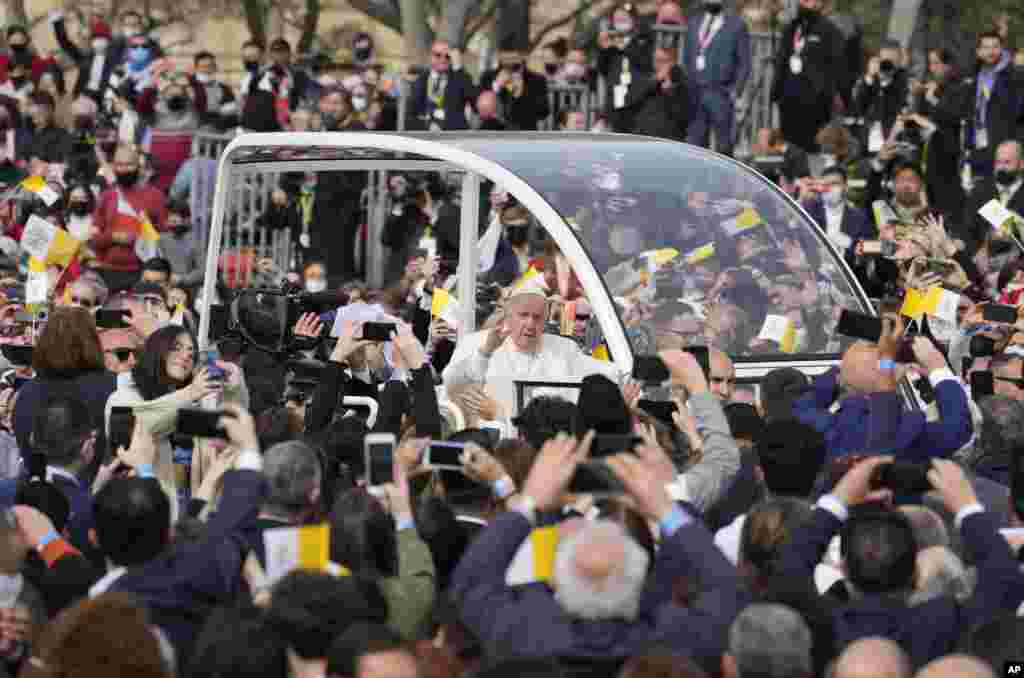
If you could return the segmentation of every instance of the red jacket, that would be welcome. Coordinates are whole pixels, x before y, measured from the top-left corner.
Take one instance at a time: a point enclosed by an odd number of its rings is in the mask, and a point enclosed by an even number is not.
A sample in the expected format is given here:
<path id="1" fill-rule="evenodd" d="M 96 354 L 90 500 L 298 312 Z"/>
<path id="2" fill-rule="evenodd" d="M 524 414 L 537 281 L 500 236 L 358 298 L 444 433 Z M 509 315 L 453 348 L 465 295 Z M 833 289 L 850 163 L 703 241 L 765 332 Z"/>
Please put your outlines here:
<path id="1" fill-rule="evenodd" d="M 91 240 L 102 269 L 126 272 L 136 272 L 141 270 L 141 262 L 135 253 L 135 240 L 139 233 L 140 225 L 136 219 L 118 212 L 118 199 L 119 193 L 123 194 L 126 200 L 140 216 L 144 212 L 152 221 L 154 227 L 161 231 L 166 221 L 166 207 L 164 193 L 153 187 L 146 184 L 128 189 L 113 188 L 107 189 L 101 196 L 94 217 L 94 225 L 100 232 Z M 119 244 L 114 242 L 112 237 L 114 232 L 125 232 L 130 234 L 131 238 L 127 244 Z"/>

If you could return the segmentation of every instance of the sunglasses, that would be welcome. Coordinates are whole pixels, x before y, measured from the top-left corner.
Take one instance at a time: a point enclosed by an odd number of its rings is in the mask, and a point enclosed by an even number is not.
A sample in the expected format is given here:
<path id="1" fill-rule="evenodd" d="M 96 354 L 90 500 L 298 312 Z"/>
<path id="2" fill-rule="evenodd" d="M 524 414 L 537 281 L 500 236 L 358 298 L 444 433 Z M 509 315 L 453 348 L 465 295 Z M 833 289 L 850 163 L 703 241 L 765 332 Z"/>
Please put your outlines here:
<path id="1" fill-rule="evenodd" d="M 128 348 L 115 348 L 108 351 L 116 357 L 119 362 L 126 362 L 133 356 L 137 357 L 137 353 L 136 349 Z"/>

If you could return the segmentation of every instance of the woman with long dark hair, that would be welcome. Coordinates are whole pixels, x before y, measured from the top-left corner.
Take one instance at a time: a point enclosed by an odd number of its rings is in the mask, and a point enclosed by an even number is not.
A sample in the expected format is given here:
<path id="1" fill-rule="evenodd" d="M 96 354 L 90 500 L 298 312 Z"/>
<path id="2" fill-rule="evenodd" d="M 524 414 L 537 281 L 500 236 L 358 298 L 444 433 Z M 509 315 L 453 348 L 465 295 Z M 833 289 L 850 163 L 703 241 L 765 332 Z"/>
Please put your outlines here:
<path id="1" fill-rule="evenodd" d="M 172 512 L 176 518 L 178 505 L 171 438 L 176 428 L 177 414 L 181 408 L 193 406 L 207 396 L 223 393 L 224 400 L 240 402 L 247 407 L 248 396 L 238 368 L 230 363 L 218 362 L 216 366 L 225 372 L 224 382 L 212 378 L 207 367 L 198 365 L 196 340 L 183 326 L 168 325 L 151 334 L 144 344 L 141 357 L 128 379 L 123 381 L 107 402 L 106 415 L 108 429 L 112 407 L 131 407 L 136 420 L 150 434 L 158 439 L 156 476 L 171 500 Z"/>

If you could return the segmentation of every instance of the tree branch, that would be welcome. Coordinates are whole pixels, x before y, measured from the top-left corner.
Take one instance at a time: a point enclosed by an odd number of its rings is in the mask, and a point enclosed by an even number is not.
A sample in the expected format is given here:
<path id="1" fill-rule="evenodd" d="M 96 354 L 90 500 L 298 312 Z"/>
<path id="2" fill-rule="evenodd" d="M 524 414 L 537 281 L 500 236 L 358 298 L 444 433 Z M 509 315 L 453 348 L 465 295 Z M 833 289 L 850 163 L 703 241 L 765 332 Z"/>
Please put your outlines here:
<path id="1" fill-rule="evenodd" d="M 465 31 L 465 42 L 468 44 L 480 30 L 487 26 L 494 18 L 496 14 L 498 4 L 495 0 L 491 0 L 487 5 L 485 10 L 473 18 L 469 21 Z"/>
<path id="2" fill-rule="evenodd" d="M 575 10 L 553 21 L 542 27 L 530 41 L 528 49 L 531 53 L 537 48 L 550 33 L 564 26 L 573 22 L 596 5 L 605 1 L 603 0 L 586 0 Z"/>
<path id="3" fill-rule="evenodd" d="M 307 53 L 312 49 L 313 43 L 317 33 L 318 23 L 322 7 L 320 0 L 305 0 L 305 13 L 303 19 L 302 31 L 297 50 L 301 54 Z"/>

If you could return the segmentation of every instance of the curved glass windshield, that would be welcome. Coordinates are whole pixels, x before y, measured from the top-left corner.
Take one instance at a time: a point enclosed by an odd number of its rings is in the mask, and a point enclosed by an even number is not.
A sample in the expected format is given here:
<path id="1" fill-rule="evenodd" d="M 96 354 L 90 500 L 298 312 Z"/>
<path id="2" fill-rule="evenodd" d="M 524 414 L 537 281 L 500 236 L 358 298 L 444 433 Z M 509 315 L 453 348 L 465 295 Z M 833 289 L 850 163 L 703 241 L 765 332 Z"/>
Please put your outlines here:
<path id="1" fill-rule="evenodd" d="M 635 353 L 646 354 L 659 347 L 711 344 L 738 358 L 842 352 L 849 341 L 833 332 L 841 309 L 867 310 L 809 220 L 769 182 L 736 163 L 687 145 L 616 136 L 596 137 L 584 134 L 544 144 L 530 134 L 519 143 L 504 137 L 499 145 L 462 138 L 456 144 L 503 164 L 541 192 L 574 229 L 615 300 Z"/>

